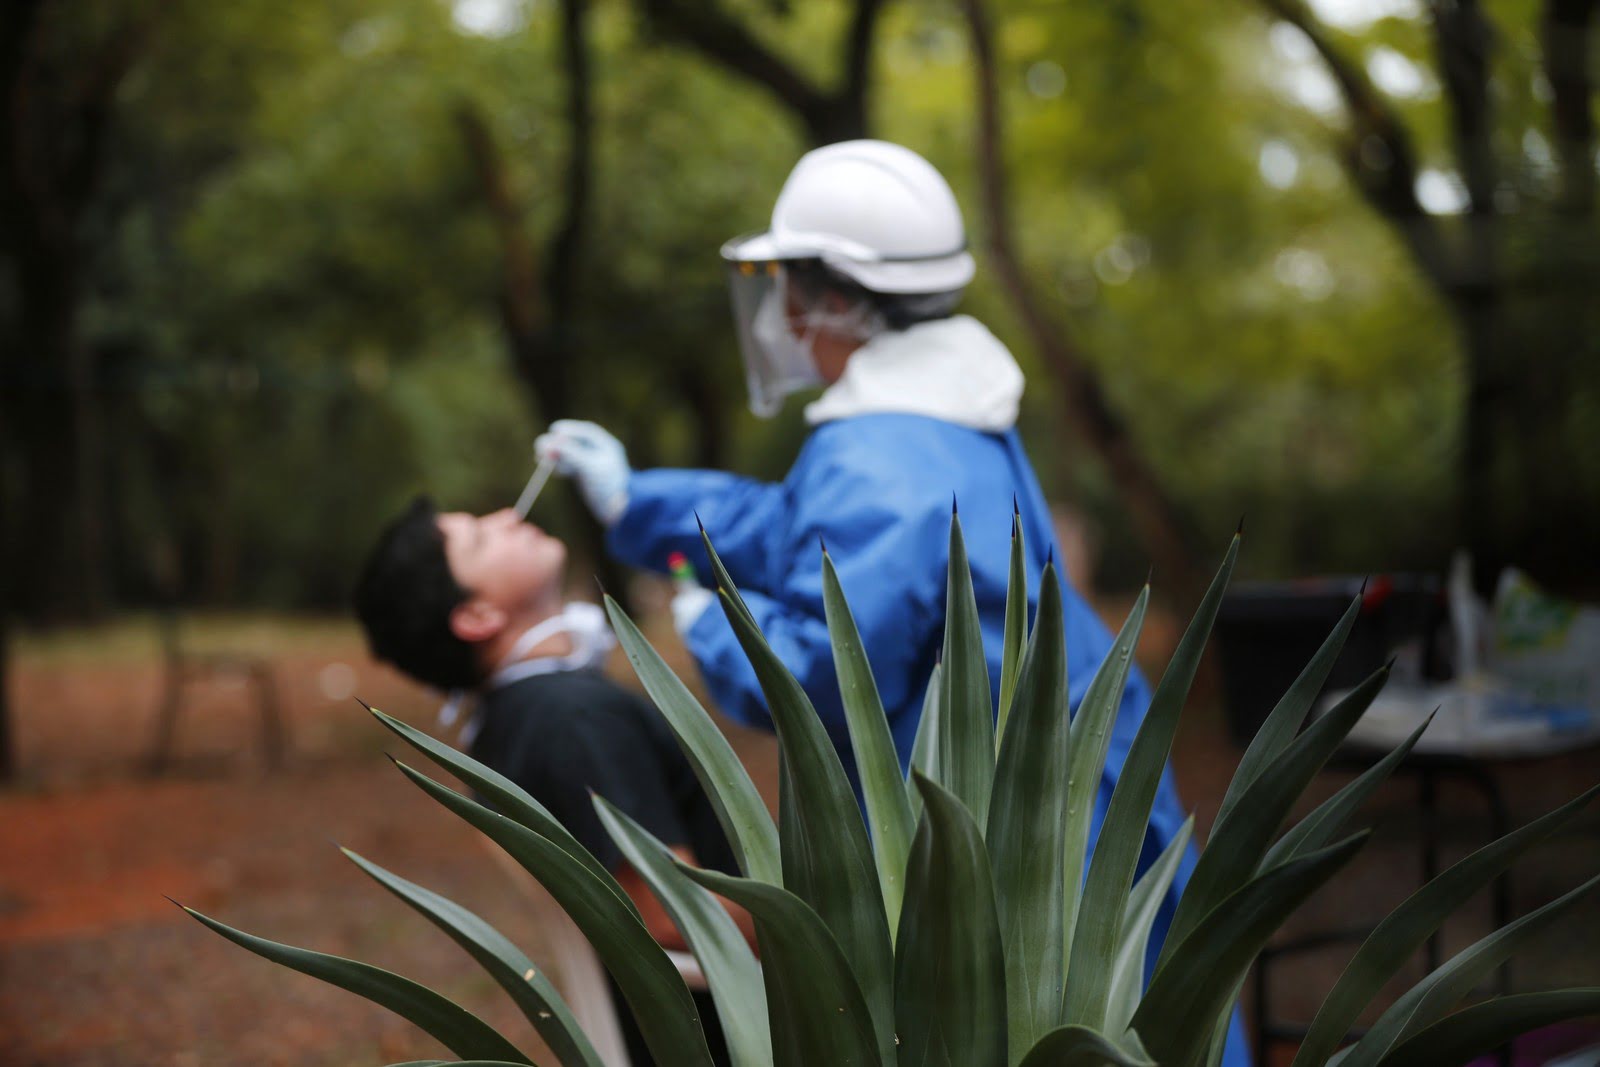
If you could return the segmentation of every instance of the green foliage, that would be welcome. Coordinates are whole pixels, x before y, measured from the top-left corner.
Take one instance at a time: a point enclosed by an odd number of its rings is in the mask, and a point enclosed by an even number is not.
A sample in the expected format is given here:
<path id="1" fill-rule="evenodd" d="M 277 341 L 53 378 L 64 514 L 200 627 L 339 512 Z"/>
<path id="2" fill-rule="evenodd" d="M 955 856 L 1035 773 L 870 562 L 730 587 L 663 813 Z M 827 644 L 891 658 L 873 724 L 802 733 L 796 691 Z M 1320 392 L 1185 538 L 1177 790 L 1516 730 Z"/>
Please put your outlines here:
<path id="1" fill-rule="evenodd" d="M 595 417 L 619 430 L 643 463 L 722 460 L 767 477 L 784 469 L 804 428 L 798 409 L 767 425 L 744 413 L 717 245 L 735 232 L 761 226 L 804 138 L 772 96 L 642 25 L 632 3 L 590 3 L 595 112 L 590 227 L 574 277 L 575 411 L 539 412 L 510 370 L 496 302 L 502 251 L 454 116 L 473 106 L 499 145 L 518 225 L 538 252 L 561 224 L 568 144 L 557 4 L 514 3 L 504 28 L 471 31 L 439 0 L 167 3 L 155 14 L 120 0 L 50 24 L 49 50 L 86 78 L 107 37 L 138 25 L 146 43 L 118 96 L 97 204 L 83 221 L 83 341 L 102 363 L 115 545 L 125 572 L 145 568 L 132 547 L 167 538 L 185 563 L 185 592 L 233 602 L 338 604 L 374 522 L 420 483 L 454 506 L 481 509 L 515 498 L 533 432 L 553 415 Z M 1162 481 L 1202 526 L 1252 512 L 1255 571 L 1375 570 L 1437 562 L 1447 549 L 1465 376 L 1449 318 L 1389 228 L 1358 200 L 1340 169 L 1338 115 L 1303 103 L 1290 76 L 1316 63 L 1286 54 L 1282 28 L 1246 6 L 1175 0 L 1082 5 L 992 0 L 1012 187 L 1025 270 L 1062 313 Z M 1538 359 L 1583 359 L 1562 340 L 1591 318 L 1595 228 L 1544 211 L 1553 181 L 1534 4 L 1497 7 L 1493 91 L 1506 194 L 1518 198 L 1503 256 L 1528 281 L 1506 292 L 1510 329 Z M 956 4 L 885 4 L 872 46 L 872 132 L 920 148 L 952 178 L 980 253 L 967 47 Z M 1069 499 L 1105 527 L 1106 566 L 1118 581 L 1143 573 L 1112 484 L 1059 416 L 1058 396 L 984 264 L 966 304 L 1015 348 L 1030 381 L 1021 422 L 1052 498 Z M 1450 168 L 1449 115 L 1424 19 L 1394 16 L 1338 29 L 1337 42 L 1355 62 L 1380 52 L 1418 71 L 1418 87 L 1394 100 L 1429 170 Z M 850 3 L 733 4 L 756 38 L 824 81 Z M 1592 441 L 1600 413 L 1593 390 L 1536 408 L 1527 432 Z M 1573 449 L 1554 477 L 1594 485 L 1596 449 Z M 540 517 L 561 533 L 577 529 L 569 496 L 552 493 Z M 1284 188 L 1261 179 L 1265 147 L 1297 161 Z M 1355 504 L 1388 516 L 1383 528 L 1329 521 Z"/>
<path id="2" fill-rule="evenodd" d="M 934 681 L 912 781 L 918 804 L 872 766 L 873 820 L 916 810 L 915 836 L 891 865 L 881 853 L 903 844 L 876 824 L 870 836 L 809 700 L 769 648 L 712 551 L 725 612 L 756 669 L 779 727 L 783 780 L 775 870 L 771 820 L 750 810 L 753 789 L 715 739 L 709 716 L 674 684 L 617 605 L 607 604 L 633 662 L 683 745 L 739 853 L 743 878 L 690 868 L 603 799 L 595 802 L 609 833 L 668 909 L 707 973 L 737 1067 L 956 1063 L 976 1067 L 1203 1066 L 1218 1046 L 1247 968 L 1278 927 L 1362 847 L 1367 831 L 1328 842 L 1421 732 L 1273 842 L 1295 800 L 1383 683 L 1383 670 L 1296 736 L 1318 682 L 1348 631 L 1348 615 L 1281 705 L 1228 791 L 1233 803 L 1214 827 L 1152 975 L 1143 969 L 1153 923 L 1188 841 L 1192 821 L 1139 880 L 1132 880 L 1155 785 L 1238 549 L 1237 536 L 1158 689 L 1124 766 L 1093 857 L 1085 856 L 1087 819 L 1145 600 L 1139 602 L 1069 728 L 1062 599 L 1054 566 L 1044 568 L 1038 613 L 1021 653 L 1004 737 L 940 727 L 945 702 L 969 699 L 968 687 Z M 1582 988 L 1498 998 L 1456 1011 L 1479 978 L 1600 886 L 1600 877 L 1466 949 L 1398 998 L 1363 1040 L 1338 1053 L 1347 1031 L 1432 930 L 1516 856 L 1557 831 L 1600 794 L 1599 786 L 1450 867 L 1384 919 L 1321 1008 L 1297 1065 L 1459 1064 L 1531 1027 L 1600 1010 L 1600 991 Z M 496 812 L 401 764 L 408 779 L 503 847 L 545 885 L 585 933 L 633 1006 L 656 1060 L 669 1065 L 706 1063 L 705 1039 L 684 985 L 616 882 L 526 793 L 447 747 L 375 711 L 383 724 L 486 796 Z M 233 942 L 395 1009 L 463 1055 L 517 1056 L 509 1043 L 429 990 L 375 968 L 265 941 L 192 913 Z M 508 989 L 525 957 L 470 913 L 351 854 L 364 870 L 444 929 Z M 858 736 L 870 736 L 878 704 L 859 688 L 870 681 L 846 606 L 830 587 L 829 621 Z M 511 989 L 524 1010 L 550 1003 L 538 1027 L 564 1067 L 591 1067 L 589 1047 L 551 988 Z M 967 582 L 958 520 L 951 518 L 952 657 L 962 656 L 959 591 Z M 712 892 L 745 907 L 755 920 L 761 956 L 757 963 Z M 952 785 L 972 789 L 971 748 L 989 762 L 983 821 Z M 892 945 L 887 916 L 899 906 Z"/>

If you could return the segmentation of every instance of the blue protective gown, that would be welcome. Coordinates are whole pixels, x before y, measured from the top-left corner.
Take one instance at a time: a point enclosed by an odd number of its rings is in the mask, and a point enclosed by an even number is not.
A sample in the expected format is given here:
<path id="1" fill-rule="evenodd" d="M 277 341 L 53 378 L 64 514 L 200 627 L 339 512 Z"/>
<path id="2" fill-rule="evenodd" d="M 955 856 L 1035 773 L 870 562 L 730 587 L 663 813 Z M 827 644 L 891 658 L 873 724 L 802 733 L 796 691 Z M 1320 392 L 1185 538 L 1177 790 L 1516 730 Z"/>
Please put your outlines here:
<path id="1" fill-rule="evenodd" d="M 854 781 L 856 773 L 824 615 L 820 547 L 825 540 L 868 653 L 902 766 L 908 766 L 926 685 L 943 642 L 950 505 L 958 501 L 996 699 L 998 690 L 1014 499 L 1020 511 L 1032 581 L 1029 610 L 1037 609 L 1037 578 L 1056 544 L 1048 508 L 1016 431 L 987 433 L 923 415 L 883 413 L 842 418 L 816 426 L 784 481 L 774 485 L 718 471 L 667 469 L 636 472 L 630 480 L 628 509 L 609 530 L 609 547 L 620 560 L 638 567 L 665 572 L 670 554 L 680 552 L 695 563 L 701 582 L 712 585 L 696 518 L 697 514 L 772 648 L 805 688 Z M 719 709 L 737 722 L 771 730 L 772 725 L 758 681 L 723 614 L 713 606 L 689 629 L 685 640 Z M 1114 638 L 1088 605 L 1063 579 L 1070 702 L 1074 713 Z M 1149 686 L 1136 668 L 1130 675 L 1114 729 L 1091 829 L 1091 851 L 1121 768 L 1149 702 Z M 1168 767 L 1160 783 L 1139 865 L 1142 871 L 1175 835 L 1185 817 Z M 1152 954 L 1158 949 L 1195 859 L 1191 847 L 1152 933 Z M 1229 1067 L 1248 1063 L 1240 1033 L 1230 1035 Z"/>

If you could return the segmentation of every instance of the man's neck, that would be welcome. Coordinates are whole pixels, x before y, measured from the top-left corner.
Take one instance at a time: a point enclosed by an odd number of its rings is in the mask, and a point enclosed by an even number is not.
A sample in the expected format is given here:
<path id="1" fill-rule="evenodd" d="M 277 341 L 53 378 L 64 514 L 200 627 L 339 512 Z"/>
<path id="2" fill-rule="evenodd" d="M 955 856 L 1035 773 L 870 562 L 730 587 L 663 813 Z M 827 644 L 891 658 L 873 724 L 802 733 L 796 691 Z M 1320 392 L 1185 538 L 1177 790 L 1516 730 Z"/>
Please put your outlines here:
<path id="1" fill-rule="evenodd" d="M 566 606 L 558 597 L 543 602 L 514 617 L 494 638 L 484 644 L 479 658 L 487 672 L 492 672 L 499 668 L 515 649 L 518 642 L 533 628 L 561 614 Z M 559 629 L 531 647 L 518 651 L 517 660 L 569 655 L 574 647 L 571 635 Z"/>

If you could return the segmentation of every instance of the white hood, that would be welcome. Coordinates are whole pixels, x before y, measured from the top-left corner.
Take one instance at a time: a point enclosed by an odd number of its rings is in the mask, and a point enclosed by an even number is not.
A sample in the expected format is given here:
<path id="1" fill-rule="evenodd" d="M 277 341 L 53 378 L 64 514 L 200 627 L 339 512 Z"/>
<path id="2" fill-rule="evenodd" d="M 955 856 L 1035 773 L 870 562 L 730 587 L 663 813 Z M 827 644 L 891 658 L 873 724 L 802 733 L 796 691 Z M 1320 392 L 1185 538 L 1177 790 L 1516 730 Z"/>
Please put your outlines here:
<path id="1" fill-rule="evenodd" d="M 1024 385 L 1023 374 L 1007 348 L 981 323 L 965 315 L 916 324 L 903 331 L 887 331 L 874 337 L 851 355 L 841 378 L 805 409 L 806 422 L 813 425 L 864 414 L 899 413 L 932 417 L 985 432 L 1004 432 L 1015 426 Z"/>

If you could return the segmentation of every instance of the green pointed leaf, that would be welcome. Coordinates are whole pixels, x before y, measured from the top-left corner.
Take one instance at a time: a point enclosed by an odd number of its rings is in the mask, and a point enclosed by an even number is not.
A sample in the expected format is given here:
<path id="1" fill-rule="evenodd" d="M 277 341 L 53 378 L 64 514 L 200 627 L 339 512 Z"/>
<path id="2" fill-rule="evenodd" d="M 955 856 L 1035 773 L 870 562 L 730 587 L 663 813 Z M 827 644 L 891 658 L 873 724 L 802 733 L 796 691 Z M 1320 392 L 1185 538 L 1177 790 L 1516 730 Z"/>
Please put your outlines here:
<path id="1" fill-rule="evenodd" d="M 1575 988 L 1495 998 L 1460 1011 L 1421 1031 L 1381 1061 L 1383 1067 L 1453 1067 L 1464 1064 L 1505 1044 L 1518 1035 L 1567 1020 L 1600 1014 L 1600 988 Z"/>
<path id="2" fill-rule="evenodd" d="M 1385 666 L 1366 680 L 1335 707 L 1312 723 L 1246 791 L 1227 821 L 1218 820 L 1178 903 L 1158 965 L 1158 974 L 1175 947 L 1213 907 L 1257 872 L 1272 838 L 1287 817 L 1297 799 L 1340 744 L 1386 682 L 1390 671 Z"/>
<path id="3" fill-rule="evenodd" d="M 876 1067 L 891 1061 L 881 1051 L 873 1020 L 853 970 L 836 939 L 818 915 L 799 898 L 782 887 L 679 865 L 685 876 L 747 909 L 755 920 L 761 952 L 763 980 L 771 1018 L 773 1054 L 776 1067 L 813 1067 L 824 1064 Z"/>
<path id="4" fill-rule="evenodd" d="M 1070 1025 L 1060 1027 L 1046 1034 L 1030 1049 L 1020 1063 L 1020 1067 L 1156 1067 L 1150 1060 L 1133 1055 L 1118 1047 L 1102 1035 L 1081 1026 Z"/>
<path id="5" fill-rule="evenodd" d="M 895 1001 L 899 1067 L 957 1064 L 967 1067 L 1004 1067 L 1007 1061 L 1006 965 L 1002 946 L 989 859 L 978 824 L 956 795 L 918 774 L 914 778 L 924 797 L 924 816 L 918 828 L 907 871 L 907 890 L 897 942 Z"/>
<path id="6" fill-rule="evenodd" d="M 1161 905 L 1176 876 L 1193 831 L 1194 817 L 1190 815 L 1169 844 L 1134 885 L 1125 906 L 1115 959 L 1106 1021 L 1105 1032 L 1121 1034 L 1129 1026 L 1145 987 L 1144 974 L 1149 939 Z"/>
<path id="7" fill-rule="evenodd" d="M 986 837 L 991 858 L 1001 935 L 1005 950 L 1009 1045 L 1014 1060 L 1060 1022 L 1064 941 L 1060 925 L 1064 910 L 1061 814 L 1065 808 L 1069 735 L 1064 613 L 1060 580 L 1053 566 L 1047 565 L 1043 574 L 1037 621 L 1025 654 L 997 764 Z"/>
<path id="8" fill-rule="evenodd" d="M 1098 1029 L 1103 1025 L 1113 977 L 1120 922 L 1134 877 L 1160 780 L 1168 759 L 1182 711 L 1238 555 L 1240 537 L 1235 535 L 1215 576 L 1178 645 L 1155 691 L 1119 774 L 1096 845 L 1086 883 L 1067 970 L 1073 980 L 1067 985 L 1062 1021 Z"/>
<path id="9" fill-rule="evenodd" d="M 1014 509 L 1004 630 L 1003 635 L 999 709 L 995 730 L 997 742 L 1003 738 L 1028 637 L 1028 590 L 1025 541 L 1019 512 Z"/>
<path id="10" fill-rule="evenodd" d="M 937 762 L 936 751 L 943 686 L 942 677 L 942 665 L 936 664 L 931 674 L 925 693 L 922 711 L 914 741 L 911 761 L 905 782 L 909 808 L 914 822 L 921 820 L 922 800 L 910 772 L 914 770 L 937 781 Z"/>
<path id="11" fill-rule="evenodd" d="M 411 726 L 369 706 L 369 711 L 387 728 L 478 792 L 501 814 L 558 846 L 599 880 L 637 918 L 638 912 L 632 901 L 604 868 L 541 803 L 514 782 L 446 744 Z"/>
<path id="12" fill-rule="evenodd" d="M 1150 590 L 1147 585 L 1140 593 L 1131 612 L 1092 679 L 1071 723 L 1067 799 L 1063 845 L 1063 884 L 1065 905 L 1063 915 L 1063 958 L 1070 960 L 1082 895 L 1087 846 L 1095 801 L 1102 778 L 1114 723 L 1124 695 L 1126 682 L 1147 610 Z"/>
<path id="13" fill-rule="evenodd" d="M 935 779 L 960 799 L 981 827 L 986 824 L 995 761 L 994 712 L 980 620 L 964 541 L 958 516 L 953 513 L 950 526 L 945 630 L 942 657 L 942 693 L 935 756 L 939 772 Z"/>
<path id="14" fill-rule="evenodd" d="M 563 1067 L 602 1067 L 602 1061 L 554 985 L 521 950 L 480 917 L 452 901 L 381 867 L 349 849 L 340 849 L 343 854 L 386 889 L 427 918 L 463 947 L 508 994 L 527 1018 Z"/>
<path id="15" fill-rule="evenodd" d="M 268 960 L 359 995 L 395 1013 L 420 1028 L 458 1056 L 501 1060 L 525 1066 L 533 1062 L 483 1021 L 435 991 L 386 970 L 365 963 L 267 940 L 230 927 L 193 909 L 180 905 L 188 914 L 228 940 Z"/>
<path id="16" fill-rule="evenodd" d="M 711 1060 L 697 1012 L 682 978 L 633 909 L 627 909 L 587 867 L 550 840 L 398 762 L 399 769 L 420 788 L 500 846 L 541 883 L 584 934 L 628 1001 L 648 1047 L 656 1059 L 692 1067 L 710 1067 Z"/>
<path id="17" fill-rule="evenodd" d="M 1247 748 L 1225 793 L 1216 822 L 1220 821 L 1228 815 L 1261 773 L 1273 764 L 1298 734 L 1307 714 L 1320 693 L 1357 619 L 1363 596 L 1357 595 L 1327 638 L 1268 716 Z"/>
<path id="18" fill-rule="evenodd" d="M 1261 874 L 1221 902 L 1174 951 L 1154 977 L 1133 1018 L 1133 1026 L 1154 1059 L 1164 1067 L 1191 1067 L 1204 1061 L 1217 1017 L 1262 947 L 1283 922 L 1312 893 L 1334 875 L 1364 843 L 1369 834 L 1365 832 Z"/>
<path id="19" fill-rule="evenodd" d="M 852 967 L 875 1024 L 880 1048 L 887 1058 L 893 1050 L 893 951 L 870 841 L 855 796 L 839 756 L 804 690 L 768 644 L 730 586 L 720 590 L 725 613 L 766 697 L 790 780 L 791 814 L 780 812 L 780 854 L 784 863 L 784 883 L 812 907 L 832 932 Z M 719 579 L 727 574 L 708 539 L 707 548 Z M 797 841 L 783 840 L 791 830 Z"/>
<path id="20" fill-rule="evenodd" d="M 1388 754 L 1321 804 L 1275 842 L 1260 865 L 1260 869 L 1270 868 L 1285 860 L 1323 846 L 1333 837 L 1373 791 L 1386 780 L 1410 753 L 1433 719 L 1431 714 L 1409 737 Z"/>
<path id="21" fill-rule="evenodd" d="M 730 914 L 710 892 L 687 877 L 679 868 L 669 848 L 615 806 L 598 796 L 592 798 L 600 819 L 630 865 L 646 879 L 684 937 L 702 969 L 718 1009 L 717 1013 L 734 1067 L 772 1067 L 773 1058 L 766 1000 L 758 962 Z"/>
<path id="22" fill-rule="evenodd" d="M 713 807 L 741 869 L 747 876 L 777 884 L 782 880 L 776 827 L 751 779 L 726 738 L 697 699 L 669 667 L 615 601 L 607 595 L 604 604 L 618 641 L 644 688 L 670 726 Z"/>
<path id="23" fill-rule="evenodd" d="M 1383 986 L 1458 906 L 1509 866 L 1521 853 L 1554 833 L 1600 793 L 1599 785 L 1563 806 L 1481 848 L 1434 878 L 1378 924 L 1351 962 L 1319 1010 L 1294 1061 L 1294 1067 L 1320 1066 L 1332 1055 L 1355 1020 Z"/>
<path id="24" fill-rule="evenodd" d="M 1424 1028 L 1436 1023 L 1520 946 L 1537 935 L 1600 887 L 1600 876 L 1472 944 L 1400 997 L 1340 1061 L 1347 1067 L 1376 1067 L 1387 1053 Z"/>
<path id="25" fill-rule="evenodd" d="M 863 791 L 889 932 L 897 926 L 904 889 L 905 865 L 915 827 L 896 750 L 861 638 L 829 556 L 823 553 L 823 584 L 824 606 L 849 734 Z"/>

